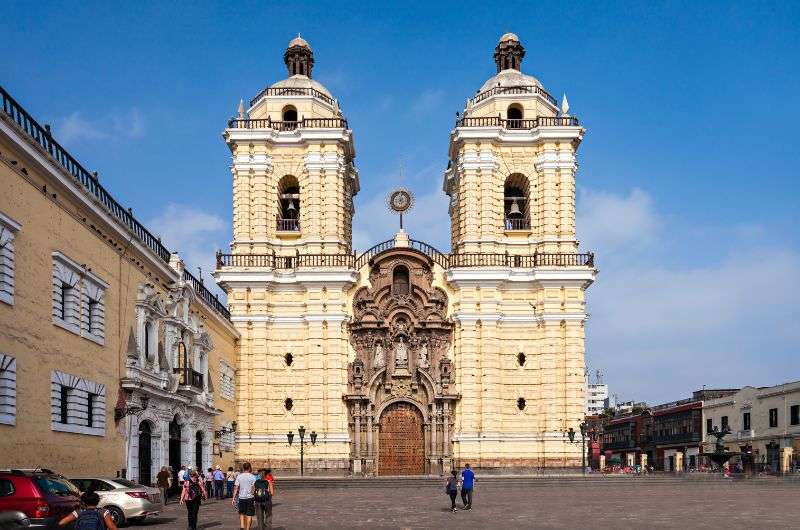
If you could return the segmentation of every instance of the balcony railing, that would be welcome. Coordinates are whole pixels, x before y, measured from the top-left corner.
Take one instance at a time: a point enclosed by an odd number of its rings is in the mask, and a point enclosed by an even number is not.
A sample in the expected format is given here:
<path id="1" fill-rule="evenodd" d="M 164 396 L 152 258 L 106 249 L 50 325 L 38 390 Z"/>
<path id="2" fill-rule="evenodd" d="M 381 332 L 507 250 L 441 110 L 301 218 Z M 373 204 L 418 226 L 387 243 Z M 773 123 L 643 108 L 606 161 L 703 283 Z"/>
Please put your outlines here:
<path id="1" fill-rule="evenodd" d="M 203 374 L 190 368 L 175 368 L 173 373 L 179 374 L 179 384 L 182 386 L 190 386 L 202 390 L 204 387 L 204 378 Z"/>
<path id="2" fill-rule="evenodd" d="M 630 449 L 635 447 L 636 445 L 634 440 L 622 440 L 603 444 L 603 450 L 615 450 Z"/>
<path id="3" fill-rule="evenodd" d="M 250 102 L 251 107 L 257 103 L 263 96 L 308 96 L 320 99 L 332 106 L 336 104 L 335 100 L 329 96 L 313 88 L 307 87 L 277 87 L 275 88 L 267 87 L 257 94 Z"/>
<path id="4" fill-rule="evenodd" d="M 643 437 L 645 442 L 656 444 L 668 444 L 691 443 L 698 443 L 701 441 L 701 437 L 700 433 L 694 432 L 688 433 L 679 433 L 659 435 L 657 434 L 652 434 L 649 436 Z"/>
<path id="5" fill-rule="evenodd" d="M 333 129 L 348 129 L 348 123 L 346 119 L 342 118 L 307 118 L 297 121 L 275 121 L 270 118 L 264 119 L 230 119 L 228 122 L 228 127 L 234 129 L 270 129 L 278 131 L 292 131 L 298 129 L 316 128 Z"/>
<path id="6" fill-rule="evenodd" d="M 509 94 L 514 95 L 533 94 L 537 94 L 543 97 L 554 106 L 557 106 L 557 102 L 555 98 L 550 95 L 546 90 L 538 86 L 531 85 L 529 86 L 499 87 L 494 87 L 478 94 L 469 100 L 469 105 L 474 105 L 486 99 L 495 95 L 502 95 Z"/>
<path id="7" fill-rule="evenodd" d="M 191 284 L 193 288 L 200 298 L 213 309 L 229 320 L 230 318 L 230 313 L 226 306 L 218 299 L 218 295 L 212 293 L 205 287 L 203 282 L 194 277 L 191 273 L 184 269 L 183 280 Z"/>
<path id="8" fill-rule="evenodd" d="M 278 217 L 276 219 L 276 227 L 277 231 L 284 232 L 300 232 L 300 223 L 299 219 L 285 219 Z"/>
<path id="9" fill-rule="evenodd" d="M 577 117 L 570 116 L 547 117 L 543 116 L 532 119 L 507 119 L 496 116 L 489 116 L 485 117 L 461 117 L 456 120 L 456 127 L 474 128 L 475 127 L 499 127 L 505 129 L 521 129 L 526 130 L 535 129 L 540 127 L 559 126 L 579 126 L 579 121 Z"/>
<path id="10" fill-rule="evenodd" d="M 444 268 L 497 267 L 531 268 L 536 267 L 594 267 L 594 253 L 572 254 L 539 253 L 531 255 L 521 255 L 469 253 L 444 254 L 433 247 L 422 242 L 411 240 L 411 247 L 427 255 L 436 263 Z M 393 239 L 379 244 L 357 256 L 353 254 L 300 254 L 293 256 L 277 256 L 273 254 L 217 254 L 217 267 L 291 269 L 307 267 L 345 267 L 359 269 L 380 253 L 395 248 Z"/>
<path id="11" fill-rule="evenodd" d="M 505 218 L 505 230 L 530 230 L 530 220 L 526 218 Z"/>
<path id="12" fill-rule="evenodd" d="M 52 137 L 49 126 L 43 127 L 26 112 L 1 86 L 0 93 L 2 97 L 2 110 L 34 142 L 42 148 L 81 186 L 101 204 L 111 216 L 124 225 L 145 245 L 151 249 L 160 259 L 168 264 L 170 260 L 170 251 L 134 217 L 130 209 L 119 204 L 99 182 L 96 176 L 88 171 Z"/>

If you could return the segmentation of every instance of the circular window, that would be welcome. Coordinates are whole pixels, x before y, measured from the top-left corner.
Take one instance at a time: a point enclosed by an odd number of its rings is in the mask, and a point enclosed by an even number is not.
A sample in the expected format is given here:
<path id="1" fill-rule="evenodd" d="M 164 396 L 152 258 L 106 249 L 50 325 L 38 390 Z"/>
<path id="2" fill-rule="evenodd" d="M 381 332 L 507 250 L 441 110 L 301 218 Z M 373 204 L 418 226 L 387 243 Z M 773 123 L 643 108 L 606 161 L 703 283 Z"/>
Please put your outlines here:
<path id="1" fill-rule="evenodd" d="M 285 409 L 288 411 L 291 411 L 293 407 L 293 400 L 290 398 L 286 398 L 284 402 Z"/>

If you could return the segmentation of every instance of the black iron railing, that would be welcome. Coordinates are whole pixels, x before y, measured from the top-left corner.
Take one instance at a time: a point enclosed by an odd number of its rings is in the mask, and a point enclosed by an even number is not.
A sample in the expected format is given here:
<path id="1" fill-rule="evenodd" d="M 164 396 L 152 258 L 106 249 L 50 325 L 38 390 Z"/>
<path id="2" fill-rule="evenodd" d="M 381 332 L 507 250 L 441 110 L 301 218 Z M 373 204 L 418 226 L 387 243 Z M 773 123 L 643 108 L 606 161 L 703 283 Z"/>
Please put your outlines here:
<path id="1" fill-rule="evenodd" d="M 43 127 L 26 112 L 7 92 L 4 88 L 0 86 L 0 92 L 3 112 L 13 121 L 36 143 L 42 148 L 88 192 L 96 198 L 112 216 L 124 225 L 144 244 L 157 254 L 160 259 L 169 264 L 170 251 L 134 217 L 130 209 L 119 204 L 104 187 L 100 184 L 95 175 L 89 172 L 52 137 L 49 126 Z"/>
<path id="2" fill-rule="evenodd" d="M 218 299 L 218 295 L 212 293 L 205 287 L 203 282 L 194 277 L 191 273 L 184 269 L 183 280 L 189 282 L 190 284 L 201 299 L 213 309 L 229 320 L 230 318 L 230 313 L 226 306 Z"/>
<path id="3" fill-rule="evenodd" d="M 346 119 L 342 118 L 307 118 L 297 121 L 276 121 L 269 118 L 263 119 L 235 119 L 228 120 L 228 127 L 234 129 L 272 129 L 278 131 L 290 131 L 298 129 L 313 128 L 342 129 L 348 129 L 348 123 Z"/>
<path id="4" fill-rule="evenodd" d="M 204 387 L 204 375 L 190 368 L 181 368 L 179 367 L 174 369 L 174 373 L 179 374 L 179 384 L 182 386 L 190 386 L 202 390 Z"/>
<path id="5" fill-rule="evenodd" d="M 267 87 L 257 94 L 250 102 L 251 107 L 257 103 L 263 96 L 310 96 L 320 99 L 333 106 L 335 105 L 335 100 L 329 96 L 313 88 L 307 87 L 274 87 L 276 88 Z"/>
<path id="6" fill-rule="evenodd" d="M 537 94 L 543 97 L 554 106 L 557 106 L 557 102 L 555 98 L 550 95 L 546 90 L 538 86 L 531 85 L 525 86 L 502 87 L 498 86 L 479 93 L 468 101 L 470 105 L 476 104 L 492 96 L 509 94 L 513 95 L 532 94 Z"/>
<path id="7" fill-rule="evenodd" d="M 505 230 L 530 230 L 530 220 L 526 218 L 505 218 L 504 222 Z"/>
<path id="8" fill-rule="evenodd" d="M 559 126 L 579 126 L 580 124 L 577 117 L 569 116 L 547 117 L 542 116 L 534 119 L 507 119 L 496 116 L 488 116 L 486 117 L 459 117 L 456 121 L 455 127 L 464 127 L 468 128 L 477 127 L 498 127 L 506 129 L 522 129 L 526 130 L 535 129 L 540 127 Z"/>
<path id="9" fill-rule="evenodd" d="M 284 219 L 278 216 L 276 219 L 276 227 L 277 231 L 290 232 L 300 232 L 300 223 L 299 219 Z"/>

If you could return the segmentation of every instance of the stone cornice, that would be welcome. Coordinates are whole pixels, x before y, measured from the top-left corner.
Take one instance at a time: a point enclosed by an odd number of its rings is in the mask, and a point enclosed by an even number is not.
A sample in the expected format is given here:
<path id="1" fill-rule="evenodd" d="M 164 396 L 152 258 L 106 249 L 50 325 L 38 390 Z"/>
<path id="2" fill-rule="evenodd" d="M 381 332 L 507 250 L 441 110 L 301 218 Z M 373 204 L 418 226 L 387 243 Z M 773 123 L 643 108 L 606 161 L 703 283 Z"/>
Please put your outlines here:
<path id="1" fill-rule="evenodd" d="M 310 286 L 323 285 L 329 287 L 337 285 L 344 289 L 355 283 L 358 278 L 358 271 L 351 269 L 321 270 L 276 270 L 272 269 L 262 270 L 234 270 L 226 269 L 214 271 L 213 275 L 217 282 L 223 289 L 230 288 L 263 287 L 274 284 L 285 285 Z"/>
<path id="2" fill-rule="evenodd" d="M 486 141 L 506 145 L 526 145 L 535 146 L 547 141 L 564 141 L 581 142 L 586 130 L 580 126 L 550 126 L 531 129 L 508 129 L 496 126 L 488 127 L 457 127 L 451 131 L 449 154 L 451 160 L 457 159 L 458 147 L 463 141 Z"/>

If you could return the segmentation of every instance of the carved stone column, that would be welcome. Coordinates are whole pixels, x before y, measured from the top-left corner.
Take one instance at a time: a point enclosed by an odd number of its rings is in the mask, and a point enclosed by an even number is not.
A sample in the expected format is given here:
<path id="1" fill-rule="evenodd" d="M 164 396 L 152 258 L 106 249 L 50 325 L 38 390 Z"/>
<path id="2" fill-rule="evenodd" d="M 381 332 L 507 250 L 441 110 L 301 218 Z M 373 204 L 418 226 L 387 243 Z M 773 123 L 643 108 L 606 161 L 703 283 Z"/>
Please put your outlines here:
<path id="1" fill-rule="evenodd" d="M 354 474 L 362 474 L 361 459 L 361 405 L 359 401 L 356 401 L 353 406 L 354 424 L 354 447 L 353 470 Z"/>

